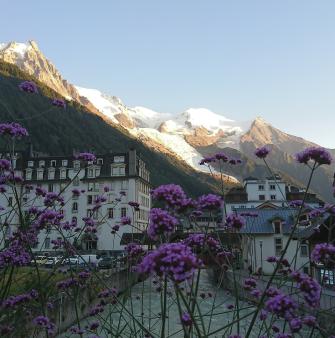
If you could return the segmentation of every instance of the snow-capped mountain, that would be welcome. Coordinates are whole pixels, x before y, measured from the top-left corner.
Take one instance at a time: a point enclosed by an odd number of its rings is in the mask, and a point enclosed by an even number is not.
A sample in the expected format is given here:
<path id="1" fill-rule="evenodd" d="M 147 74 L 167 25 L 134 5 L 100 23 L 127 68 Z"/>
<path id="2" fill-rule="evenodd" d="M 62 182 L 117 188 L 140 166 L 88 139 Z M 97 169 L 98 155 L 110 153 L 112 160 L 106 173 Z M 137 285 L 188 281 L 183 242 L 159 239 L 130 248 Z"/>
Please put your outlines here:
<path id="1" fill-rule="evenodd" d="M 98 113 L 96 109 L 85 97 L 81 97 L 73 85 L 66 81 L 61 75 L 54 65 L 44 55 L 40 50 L 36 42 L 31 40 L 25 43 L 10 42 L 8 43 L 0 43 L 0 60 L 16 65 L 25 72 L 31 75 L 51 88 L 68 100 L 75 100 L 86 107 L 93 112 Z"/>
<path id="2" fill-rule="evenodd" d="M 76 86 L 76 88 L 80 95 L 87 98 L 98 110 L 109 118 L 114 122 L 120 124 L 127 129 L 132 134 L 137 137 L 152 139 L 175 153 L 193 167 L 202 171 L 207 171 L 207 168 L 199 165 L 199 162 L 203 156 L 195 149 L 195 146 L 218 144 L 222 147 L 228 146 L 238 148 L 240 136 L 246 131 L 247 124 L 244 125 L 204 108 L 191 108 L 179 114 L 161 113 L 142 107 L 136 107 L 132 108 L 128 107 L 118 98 L 114 96 L 108 96 L 94 89 L 88 89 Z"/>

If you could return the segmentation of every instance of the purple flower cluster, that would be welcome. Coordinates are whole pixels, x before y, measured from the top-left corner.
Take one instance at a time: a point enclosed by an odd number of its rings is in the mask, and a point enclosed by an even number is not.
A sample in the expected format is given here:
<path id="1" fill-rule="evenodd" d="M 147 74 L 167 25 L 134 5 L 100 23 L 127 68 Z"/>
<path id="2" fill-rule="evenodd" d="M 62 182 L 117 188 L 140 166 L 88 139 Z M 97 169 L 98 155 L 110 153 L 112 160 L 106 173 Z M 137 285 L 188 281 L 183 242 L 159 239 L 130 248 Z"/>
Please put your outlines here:
<path id="1" fill-rule="evenodd" d="M 134 258 L 136 258 L 144 253 L 142 246 L 136 243 L 129 243 L 126 247 L 125 249 L 129 257 Z"/>
<path id="2" fill-rule="evenodd" d="M 123 216 L 120 221 L 121 223 L 121 225 L 131 225 L 132 221 L 130 217 L 128 216 Z"/>
<path id="3" fill-rule="evenodd" d="M 294 272 L 292 275 L 293 279 L 297 282 L 299 290 L 301 291 L 307 304 L 311 307 L 315 308 L 319 306 L 320 299 L 321 293 L 321 287 L 317 281 L 311 277 L 305 274 L 297 272 Z"/>
<path id="4" fill-rule="evenodd" d="M 154 208 L 150 210 L 149 223 L 147 230 L 147 233 L 150 238 L 154 240 L 160 239 L 158 237 L 162 235 L 167 236 L 174 232 L 175 227 L 178 223 L 178 220 L 167 212 L 168 211 L 158 208 Z"/>
<path id="5" fill-rule="evenodd" d="M 335 247 L 333 244 L 327 243 L 321 243 L 316 245 L 311 253 L 311 260 L 316 263 L 320 263 L 325 265 L 325 267 L 331 268 L 335 267 Z"/>
<path id="6" fill-rule="evenodd" d="M 269 147 L 265 146 L 261 147 L 256 149 L 254 155 L 255 153 L 255 156 L 261 159 L 265 159 L 270 152 L 271 151 Z"/>
<path id="7" fill-rule="evenodd" d="M 155 250 L 148 253 L 137 267 L 137 271 L 140 273 L 149 274 L 155 274 L 161 277 L 165 276 L 167 277 L 176 283 L 182 282 L 192 277 L 196 269 L 202 266 L 202 262 L 194 255 L 189 247 L 180 243 L 170 243 L 162 245 Z"/>
<path id="8" fill-rule="evenodd" d="M 287 320 L 289 320 L 295 317 L 295 315 L 294 314 L 298 307 L 297 303 L 289 296 L 279 292 L 279 293 L 268 299 L 265 304 L 265 308 L 267 311 L 277 315 L 279 317 L 281 317 Z"/>
<path id="9" fill-rule="evenodd" d="M 185 312 L 184 312 L 181 317 L 181 323 L 185 326 L 192 326 L 192 319 L 189 313 Z"/>
<path id="10" fill-rule="evenodd" d="M 225 227 L 228 227 L 226 228 L 231 229 L 240 230 L 246 223 L 245 219 L 241 216 L 234 213 L 230 213 L 226 218 L 225 223 Z"/>
<path id="11" fill-rule="evenodd" d="M 158 201 L 164 202 L 168 206 L 166 207 L 172 208 L 177 211 L 182 211 L 190 207 L 194 207 L 194 203 L 189 197 L 188 199 L 186 195 L 182 188 L 178 185 L 172 184 L 162 185 L 151 191 L 152 198 Z"/>
<path id="12" fill-rule="evenodd" d="M 36 84 L 32 81 L 24 81 L 19 84 L 19 89 L 22 91 L 29 93 L 38 93 L 38 88 Z"/>
<path id="13" fill-rule="evenodd" d="M 138 211 L 139 209 L 139 203 L 134 201 L 130 201 L 129 203 L 128 201 L 128 205 L 134 208 L 135 211 Z"/>
<path id="14" fill-rule="evenodd" d="M 223 161 L 221 162 L 227 163 L 231 165 L 235 165 L 240 164 L 242 163 L 241 159 L 231 158 L 228 157 L 225 153 L 221 152 L 219 153 L 218 153 L 213 156 L 206 157 L 202 159 L 199 163 L 200 165 L 204 165 L 218 161 Z"/>
<path id="15" fill-rule="evenodd" d="M 36 290 L 33 290 L 29 293 L 27 293 L 14 296 L 11 296 L 3 301 L 1 305 L 4 308 L 13 308 L 20 305 L 27 303 L 32 300 L 37 298 L 38 296 L 38 294 Z"/>
<path id="16" fill-rule="evenodd" d="M 222 197 L 214 194 L 206 194 L 208 195 L 203 195 L 198 198 L 197 203 L 199 209 L 202 210 L 207 210 L 211 211 L 216 210 L 220 210 L 222 206 Z"/>
<path id="17" fill-rule="evenodd" d="M 20 125 L 20 124 L 12 122 L 13 123 L 4 123 L 0 124 L 0 135 L 20 138 L 26 136 L 28 136 L 28 134 L 27 130 Z"/>
<path id="18" fill-rule="evenodd" d="M 243 284 L 244 289 L 250 291 L 256 288 L 257 284 L 257 281 L 253 278 L 248 278 L 244 280 L 244 286 Z"/>
<path id="19" fill-rule="evenodd" d="M 52 105 L 62 108 L 64 108 L 65 110 L 66 106 L 66 102 L 62 99 L 53 99 L 52 101 Z"/>
<path id="20" fill-rule="evenodd" d="M 0 159 L 0 169 L 5 171 L 10 170 L 11 166 L 11 164 L 9 160 L 5 159 Z"/>
<path id="21" fill-rule="evenodd" d="M 33 324 L 39 327 L 47 330 L 49 334 L 53 334 L 55 331 L 55 324 L 51 322 L 49 318 L 44 316 L 38 316 L 34 318 L 32 322 L 33 322 Z"/>
<path id="22" fill-rule="evenodd" d="M 311 147 L 307 148 L 301 152 L 296 154 L 296 160 L 300 163 L 304 164 L 308 164 L 309 161 L 313 161 L 317 164 L 320 165 L 327 164 L 325 165 L 330 165 L 332 161 L 332 157 L 330 153 L 325 149 L 321 147 Z"/>
<path id="23" fill-rule="evenodd" d="M 221 245 L 220 244 L 217 240 L 210 236 L 206 236 L 205 234 L 201 233 L 197 234 L 190 234 L 187 238 L 183 240 L 183 243 L 191 248 L 196 252 L 200 252 L 202 250 L 207 251 L 207 250 L 211 252 L 213 254 L 222 251 Z"/>

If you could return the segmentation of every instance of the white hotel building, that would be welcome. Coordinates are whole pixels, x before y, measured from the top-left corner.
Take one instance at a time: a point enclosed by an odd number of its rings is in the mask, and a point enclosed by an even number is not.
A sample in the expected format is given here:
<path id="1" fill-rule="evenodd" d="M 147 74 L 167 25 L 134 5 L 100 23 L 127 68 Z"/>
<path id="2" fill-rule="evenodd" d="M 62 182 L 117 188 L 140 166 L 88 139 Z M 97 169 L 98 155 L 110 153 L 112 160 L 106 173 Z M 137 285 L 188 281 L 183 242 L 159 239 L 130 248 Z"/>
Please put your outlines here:
<path id="1" fill-rule="evenodd" d="M 25 210 L 32 206 L 32 200 L 36 206 L 43 206 L 43 197 L 35 198 L 35 189 L 29 190 L 24 187 L 31 184 L 34 188 L 40 187 L 49 192 L 59 193 L 64 190 L 63 195 L 65 203 L 63 208 L 64 217 L 63 221 L 77 222 L 77 227 L 84 227 L 83 217 L 91 217 L 99 223 L 96 235 L 89 235 L 82 232 L 75 242 L 78 249 L 91 252 L 102 251 L 114 251 L 122 250 L 124 246 L 120 244 L 123 233 L 141 232 L 147 227 L 149 212 L 151 205 L 150 188 L 150 175 L 145 163 L 136 152 L 136 150 L 130 150 L 126 153 L 109 153 L 97 156 L 96 162 L 86 165 L 72 156 L 67 157 L 41 156 L 27 156 L 23 153 L 16 153 L 17 158 L 15 162 L 16 173 L 24 179 L 24 184 L 19 186 L 19 196 L 20 202 Z M 11 188 L 7 186 L 8 192 L 0 195 L 0 205 L 5 209 L 0 212 L 0 225 L 3 231 L 0 235 L 0 247 L 3 246 L 4 240 L 11 235 L 19 223 L 18 216 L 13 211 L 17 209 L 16 200 L 11 192 Z M 38 245 L 34 249 L 40 251 L 53 251 L 53 245 L 51 241 L 61 237 L 58 231 L 52 228 L 40 231 Z M 131 218 L 134 227 L 128 225 L 120 227 L 116 234 L 111 234 L 112 227 L 119 224 L 122 216 L 127 216 Z M 97 212 L 93 210 L 97 196 L 103 195 L 108 199 Z M 128 205 L 129 200 L 139 203 L 139 211 L 133 212 L 132 207 Z M 84 192 L 77 196 L 72 193 L 73 188 Z M 120 196 L 120 191 L 125 192 L 125 196 Z M 106 187 L 109 192 L 103 192 Z M 6 153 L 1 155 L 6 158 Z M 121 201 L 115 202 L 120 197 Z"/>

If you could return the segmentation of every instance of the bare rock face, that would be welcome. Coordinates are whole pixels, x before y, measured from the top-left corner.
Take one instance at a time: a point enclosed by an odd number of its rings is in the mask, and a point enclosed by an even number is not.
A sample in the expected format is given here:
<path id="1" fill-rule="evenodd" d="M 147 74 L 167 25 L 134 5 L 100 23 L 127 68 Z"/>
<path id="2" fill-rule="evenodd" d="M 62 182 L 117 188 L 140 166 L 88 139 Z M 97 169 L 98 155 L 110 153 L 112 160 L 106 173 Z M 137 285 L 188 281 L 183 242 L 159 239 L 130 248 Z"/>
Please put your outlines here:
<path id="1" fill-rule="evenodd" d="M 30 41 L 26 44 L 20 44 L 13 42 L 8 43 L 4 48 L 0 49 L 0 59 L 6 62 L 17 65 L 21 70 L 35 77 L 35 78 L 54 90 L 62 96 L 69 100 L 74 100 L 86 107 L 91 111 L 95 113 L 98 113 L 97 109 L 85 98 L 80 96 L 75 87 L 64 79 L 56 68 L 43 54 L 39 49 L 37 43 L 34 41 Z"/>
<path id="2" fill-rule="evenodd" d="M 202 127 L 197 127 L 196 129 L 195 127 L 193 134 L 191 135 L 185 135 L 185 139 L 188 143 L 194 147 L 202 147 L 209 146 L 216 143 L 217 142 L 226 135 L 224 133 L 221 129 L 216 133 L 212 135 L 206 128 Z"/>
<path id="3" fill-rule="evenodd" d="M 114 115 L 114 116 L 122 126 L 128 129 L 133 129 L 135 126 L 135 124 L 133 120 L 127 115 L 123 113 L 122 113 Z"/>

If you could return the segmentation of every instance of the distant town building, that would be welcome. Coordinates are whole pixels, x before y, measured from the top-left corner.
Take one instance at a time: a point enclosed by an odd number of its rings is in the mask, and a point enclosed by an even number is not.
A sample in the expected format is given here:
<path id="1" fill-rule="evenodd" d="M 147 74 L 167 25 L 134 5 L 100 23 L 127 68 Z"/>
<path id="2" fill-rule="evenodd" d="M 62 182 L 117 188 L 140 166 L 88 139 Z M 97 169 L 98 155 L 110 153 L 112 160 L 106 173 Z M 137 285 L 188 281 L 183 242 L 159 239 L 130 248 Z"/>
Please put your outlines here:
<path id="1" fill-rule="evenodd" d="M 280 176 L 276 175 L 277 176 L 260 179 L 253 177 L 248 177 L 244 179 L 242 187 L 236 187 L 232 189 L 225 195 L 226 209 L 228 213 L 236 209 L 247 208 L 259 208 L 284 207 L 288 207 L 290 202 L 294 200 L 302 200 L 305 193 L 305 190 L 286 183 L 282 180 Z M 306 204 L 312 207 L 318 207 L 323 205 L 323 201 L 318 198 L 315 193 L 307 193 Z"/>
<path id="2" fill-rule="evenodd" d="M 24 179 L 24 184 L 20 184 L 20 193 L 19 197 L 23 210 L 28 210 L 32 205 L 43 206 L 43 198 L 35 198 L 35 188 L 40 187 L 49 192 L 62 193 L 65 203 L 63 209 L 64 221 L 76 222 L 78 227 L 84 227 L 83 218 L 90 217 L 98 221 L 103 220 L 95 235 L 82 233 L 75 244 L 80 249 L 89 251 L 110 250 L 120 250 L 124 247 L 120 243 L 123 233 L 141 232 L 147 227 L 149 212 L 151 206 L 150 187 L 150 175 L 146 164 L 133 149 L 125 153 L 109 153 L 96 156 L 96 161 L 84 167 L 80 160 L 76 160 L 73 156 L 33 156 L 18 152 L 14 161 L 15 173 Z M 6 228 L 5 238 L 9 238 L 19 223 L 18 213 L 9 211 L 18 209 L 14 197 L 9 188 L 7 193 L 0 195 L 0 205 L 5 209 L 0 212 L 0 220 L 1 224 L 7 223 Z M 58 240 L 61 236 L 55 229 L 45 229 L 40 232 L 38 243 L 34 250 L 47 251 L 53 251 L 52 240 Z M 111 233 L 112 227 L 120 224 L 120 219 L 125 216 L 130 217 L 133 226 L 127 225 L 121 226 L 116 235 Z M 107 196 L 107 201 L 103 203 L 100 209 L 94 210 L 95 200 L 100 195 Z M 139 203 L 139 210 L 135 212 L 127 203 L 131 201 Z M 78 196 L 72 193 L 74 189 L 83 192 Z M 8 157 L 8 154 L 2 153 L 0 157 Z M 33 189 L 28 189 L 26 185 L 31 185 Z"/>

